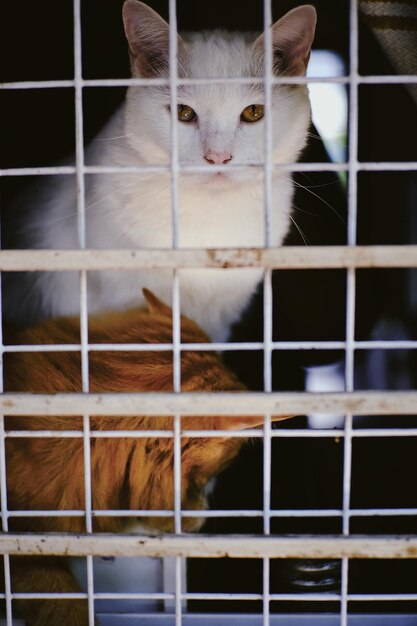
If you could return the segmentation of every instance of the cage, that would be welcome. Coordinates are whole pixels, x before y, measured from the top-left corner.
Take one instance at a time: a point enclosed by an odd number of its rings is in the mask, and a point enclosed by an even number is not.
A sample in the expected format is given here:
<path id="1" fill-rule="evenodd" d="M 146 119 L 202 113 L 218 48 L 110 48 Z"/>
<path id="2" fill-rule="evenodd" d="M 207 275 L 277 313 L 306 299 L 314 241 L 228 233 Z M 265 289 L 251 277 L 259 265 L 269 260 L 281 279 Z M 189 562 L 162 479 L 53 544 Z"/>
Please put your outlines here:
<path id="1" fill-rule="evenodd" d="M 5 392 L 1 395 L 0 452 L 2 534 L 0 538 L 4 563 L 3 623 L 20 626 L 19 601 L 52 599 L 62 602 L 87 601 L 89 624 L 116 625 L 268 624 L 338 626 L 416 626 L 417 620 L 417 493 L 415 488 L 417 439 L 417 228 L 416 83 L 417 15 L 413 1 L 317 0 L 318 26 L 308 77 L 276 79 L 267 65 L 262 81 L 266 96 L 265 143 L 263 156 L 265 224 L 270 223 L 272 170 L 292 171 L 295 185 L 294 220 L 283 247 L 272 247 L 266 227 L 265 245 L 254 249 L 184 249 L 178 243 L 178 179 L 183 167 L 178 161 L 178 123 L 172 115 L 170 163 L 154 163 L 171 174 L 174 238 L 170 250 L 87 249 L 85 226 L 85 188 L 91 175 L 111 176 L 119 170 L 111 163 L 101 166 L 85 159 L 85 148 L 124 98 L 126 87 L 142 81 L 129 78 L 128 58 L 121 18 L 122 1 L 65 0 L 58 6 L 49 0 L 39 6 L 29 2 L 5 3 L 2 40 L 6 62 L 2 86 L 2 244 L 0 270 L 7 287 L 17 272 L 77 272 L 79 277 L 80 337 L 77 343 L 42 346 L 1 341 L 2 369 L 10 353 L 79 353 L 82 388 L 79 393 L 35 394 Z M 173 390 L 169 393 L 91 393 L 88 372 L 92 353 L 120 351 L 120 345 L 94 344 L 89 335 L 87 284 L 93 272 L 116 269 L 126 271 L 172 269 L 172 341 L 164 347 L 173 353 Z M 130 508 L 113 511 L 92 507 L 91 449 L 100 436 L 90 417 L 138 414 L 175 417 L 169 436 L 174 445 L 174 508 L 136 511 L 136 516 L 168 518 L 174 523 L 174 534 L 97 533 L 92 522 L 111 516 L 132 517 Z M 246 393 L 192 394 L 181 392 L 180 270 L 186 268 L 237 269 L 262 268 L 262 283 L 226 342 L 186 345 L 186 351 L 217 350 L 247 388 Z M 58 436 L 82 441 L 85 503 L 77 510 L 12 510 L 8 503 L 7 442 L 32 437 L 34 431 L 9 428 L 7 419 L 82 415 L 82 430 L 62 432 Z M 181 423 L 185 415 L 263 415 L 263 427 L 226 435 L 251 441 L 212 486 L 209 511 L 181 509 Z M 17 249 L 14 226 L 20 190 L 47 176 L 71 177 L 76 188 L 79 225 L 77 249 Z M 216 0 L 204 6 L 187 0 L 151 1 L 147 3 L 169 21 L 171 110 L 177 103 L 176 31 L 222 29 L 270 33 L 268 25 L 299 3 L 288 0 L 226 5 Z M 310 85 L 315 127 L 298 163 L 274 164 L 268 139 L 268 93 L 279 83 Z M 11 575 L 11 561 L 18 555 L 72 557 L 70 566 L 79 584 L 78 591 L 56 594 L 53 589 L 16 592 Z M 22 532 L 18 521 L 52 516 L 84 519 L 85 532 Z M 184 518 L 206 519 L 199 534 L 184 532 Z M 106 437 L 151 438 L 156 434 L 120 430 Z M 297 414 L 289 422 L 272 423 L 273 414 Z M 133 354 L 145 350 L 143 343 L 122 346 Z M 218 432 L 193 431 L 194 437 L 217 437 Z M 56 431 L 42 431 L 38 438 L 57 439 Z"/>

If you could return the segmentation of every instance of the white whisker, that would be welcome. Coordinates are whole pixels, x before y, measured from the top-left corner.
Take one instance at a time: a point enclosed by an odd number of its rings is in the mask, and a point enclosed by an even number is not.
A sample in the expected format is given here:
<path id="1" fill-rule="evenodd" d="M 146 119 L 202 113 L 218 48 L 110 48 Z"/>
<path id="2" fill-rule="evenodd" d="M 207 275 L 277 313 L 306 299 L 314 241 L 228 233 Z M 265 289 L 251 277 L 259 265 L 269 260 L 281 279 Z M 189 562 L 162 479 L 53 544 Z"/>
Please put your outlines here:
<path id="1" fill-rule="evenodd" d="M 308 240 L 304 233 L 290 213 L 286 212 L 286 213 L 296 228 L 302 239 L 305 245 L 308 246 L 309 244 Z"/>
<path id="2" fill-rule="evenodd" d="M 295 210 L 302 213 L 315 217 L 318 217 L 317 214 L 310 211 L 304 210 L 306 209 L 301 209 L 301 208 L 294 205 L 292 205 L 293 210 Z"/>
<path id="3" fill-rule="evenodd" d="M 110 141 L 120 139 L 122 139 L 138 135 L 140 133 L 136 132 L 126 134 L 112 137 L 99 137 L 94 140 L 97 141 Z"/>
<path id="4" fill-rule="evenodd" d="M 310 188 L 299 183 L 293 180 L 293 184 L 297 187 L 303 189 L 315 197 L 328 207 L 339 219 L 346 227 L 346 223 L 345 221 L 335 208 L 331 205 L 325 200 L 317 194 Z"/>

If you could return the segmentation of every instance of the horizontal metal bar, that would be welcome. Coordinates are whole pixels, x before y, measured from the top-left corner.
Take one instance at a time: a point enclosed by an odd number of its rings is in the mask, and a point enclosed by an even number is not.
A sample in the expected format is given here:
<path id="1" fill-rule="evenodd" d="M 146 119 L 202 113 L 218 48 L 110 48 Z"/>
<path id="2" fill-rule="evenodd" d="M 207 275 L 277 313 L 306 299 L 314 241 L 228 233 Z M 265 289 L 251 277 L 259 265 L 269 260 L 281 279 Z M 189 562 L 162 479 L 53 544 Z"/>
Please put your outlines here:
<path id="1" fill-rule="evenodd" d="M 172 593 L 151 592 L 147 593 L 97 592 L 93 594 L 94 600 L 167 600 L 172 599 L 176 596 Z M 88 593 L 78 592 L 56 593 L 52 592 L 38 593 L 34 592 L 20 593 L 17 592 L 10 594 L 11 599 L 15 600 L 28 599 L 33 600 L 48 599 L 67 600 L 84 599 L 88 597 Z M 1 599 L 5 598 L 5 594 L 0 594 Z"/>
<path id="2" fill-rule="evenodd" d="M 41 510 L 28 510 L 2 511 L 8 518 L 24 518 L 29 517 L 33 518 L 54 517 L 85 517 L 85 510 L 50 510 L 45 509 Z"/>
<path id="3" fill-rule="evenodd" d="M 0 414 L 20 416 L 51 415 L 73 416 L 74 414 L 91 415 L 218 415 L 291 415 L 322 412 L 339 414 L 346 412 L 356 415 L 417 415 L 417 391 L 400 392 L 396 391 L 388 392 L 372 391 L 366 392 L 358 391 L 350 393 L 345 392 L 335 393 L 276 392 L 272 393 L 251 392 L 221 393 L 121 393 L 89 394 L 79 393 L 53 394 L 5 393 L 0 396 Z"/>
<path id="4" fill-rule="evenodd" d="M 258 601 L 263 599 L 263 595 L 254 593 L 182 593 L 178 596 L 183 600 L 234 601 Z M 116 600 L 120 601 L 133 600 L 171 600 L 176 597 L 174 593 L 125 593 L 97 592 L 92 594 L 93 600 Z M 269 594 L 268 598 L 272 601 L 319 602 L 339 602 L 341 597 L 338 593 L 298 593 L 286 594 Z M 401 602 L 417 600 L 417 594 L 347 594 L 347 600 L 351 602 L 365 602 L 397 601 Z M 59 600 L 86 599 L 89 594 L 81 592 L 77 593 L 11 593 L 9 597 L 13 600 L 27 599 L 25 600 L 54 599 Z M 4 599 L 6 594 L 0 594 L 0 599 Z"/>
<path id="5" fill-rule="evenodd" d="M 152 438 L 174 438 L 174 431 L 167 430 L 90 430 L 90 438 L 131 438 L 135 439 Z M 344 438 L 345 432 L 341 429 L 286 429 L 280 428 L 271 432 L 270 437 L 275 438 Z M 257 438 L 261 439 L 265 436 L 262 429 L 247 429 L 243 431 L 223 430 L 191 430 L 183 431 L 180 436 L 186 438 L 226 437 L 231 438 Z M 63 431 L 59 430 L 31 430 L 11 430 L 4 433 L 6 438 L 28 439 L 41 438 L 84 438 L 83 432 L 74 430 Z M 417 437 L 417 428 L 376 428 L 369 429 L 359 429 L 352 431 L 350 436 L 359 438 L 398 437 Z M 31 416 L 27 416 L 29 421 Z"/>
<path id="6" fill-rule="evenodd" d="M 112 352 L 116 351 L 131 352 L 138 352 L 149 351 L 156 352 L 173 350 L 173 344 L 169 343 L 153 344 L 122 343 L 102 344 L 91 343 L 84 347 L 90 352 Z M 177 348 L 181 351 L 226 351 L 247 350 L 258 351 L 264 349 L 264 344 L 260 342 L 244 342 L 222 343 L 183 343 Z M 279 341 L 270 343 L 273 350 L 346 350 L 346 342 L 342 341 Z M 16 345 L 0 346 L 0 353 L 24 353 L 73 352 L 81 352 L 81 344 L 37 344 L 25 345 Z M 417 340 L 377 340 L 373 341 L 363 341 L 351 342 L 354 350 L 406 350 L 417 349 Z"/>
<path id="7" fill-rule="evenodd" d="M 88 174 L 122 174 L 148 172 L 146 173 L 169 172 L 171 171 L 170 165 L 162 165 L 156 164 L 152 165 L 142 164 L 135 166 L 117 166 L 87 165 L 82 168 L 83 173 Z M 340 162 L 338 163 L 309 162 L 281 163 L 271 162 L 271 166 L 274 170 L 290 172 L 310 172 L 321 171 L 344 172 L 349 170 L 349 164 Z M 265 165 L 263 161 L 253 161 L 255 162 L 239 163 L 224 165 L 179 165 L 178 169 L 180 173 L 201 173 L 230 172 L 230 170 L 239 170 L 264 169 Z M 397 171 L 413 171 L 417 169 L 417 161 L 394 161 L 392 162 L 369 162 L 357 163 L 354 168 L 358 171 L 384 171 L 388 170 Z"/>
<path id="8" fill-rule="evenodd" d="M 183 343 L 178 347 L 179 351 L 220 351 L 224 352 L 231 351 L 259 351 L 264 349 L 264 344 L 260 342 L 234 342 L 232 343 Z M 91 343 L 84 347 L 89 352 L 113 352 L 117 351 L 130 352 L 152 352 L 173 351 L 173 344 L 168 343 L 154 344 L 137 344 L 133 343 L 125 344 L 99 344 Z M 270 343 L 273 350 L 346 350 L 346 342 L 340 341 L 278 341 Z M 61 352 L 81 352 L 81 344 L 37 344 L 25 345 L 18 345 L 0 346 L 0 353 L 38 353 Z M 364 341 L 352 342 L 353 350 L 412 350 L 417 349 L 417 340 L 388 340 L 386 341 Z"/>
<path id="9" fill-rule="evenodd" d="M 170 86 L 170 80 L 162 78 L 109 78 L 107 79 L 87 79 L 78 81 L 81 87 L 101 87 L 146 86 Z M 8 90 L 17 89 L 67 88 L 75 87 L 75 80 L 45 80 L 43 81 L 20 81 L 0 83 L 0 89 Z M 297 84 L 320 83 L 349 84 L 352 79 L 348 76 L 330 76 L 326 77 L 320 76 L 278 77 L 274 76 L 270 79 L 272 84 Z M 178 78 L 176 82 L 180 85 L 225 84 L 264 84 L 264 77 L 242 77 L 230 78 Z M 417 75 L 371 75 L 369 76 L 358 76 L 355 80 L 360 84 L 412 84 L 417 83 Z"/>
<path id="10" fill-rule="evenodd" d="M 154 438 L 174 438 L 174 431 L 167 430 L 90 430 L 90 437 L 106 439 L 115 438 L 131 438 L 135 439 Z M 240 438 L 262 438 L 263 434 L 262 430 L 248 429 L 242 431 L 222 430 L 187 430 L 180 433 L 181 437 L 187 438 L 191 437 L 198 438 L 214 437 L 221 438 L 227 437 Z M 5 435 L 6 437 L 19 438 L 83 438 L 83 431 L 31 430 L 20 430 L 16 431 L 8 431 Z M 307 429 L 304 436 L 308 436 Z M 409 436 L 409 429 L 407 433 Z"/>
<path id="11" fill-rule="evenodd" d="M 80 167 L 80 171 L 85 174 L 125 174 L 170 172 L 170 165 L 151 165 L 144 164 L 135 166 L 109 166 L 93 165 Z M 60 175 L 74 175 L 77 171 L 76 166 L 60 166 L 9 168 L 0 169 L 0 177 Z M 299 172 L 319 172 L 323 171 L 332 172 L 347 172 L 349 168 L 349 163 L 306 163 L 299 162 L 295 163 L 271 163 L 271 167 L 276 171 Z M 417 161 L 395 161 L 393 162 L 368 162 L 358 163 L 354 166 L 357 171 L 417 171 Z M 179 171 L 185 173 L 228 172 L 232 169 L 241 170 L 249 170 L 255 168 L 264 168 L 264 162 L 253 162 L 253 163 L 207 166 L 203 165 L 197 166 L 179 166 Z"/>
<path id="12" fill-rule="evenodd" d="M 181 593 L 179 597 L 183 600 L 234 601 L 257 601 L 263 599 L 263 595 L 254 593 Z M 97 592 L 91 595 L 96 600 L 171 600 L 175 598 L 175 593 L 137 593 Z M 340 601 L 340 594 L 334 593 L 303 593 L 283 594 L 269 594 L 269 599 L 273 601 L 320 602 L 335 602 Z M 370 601 L 378 602 L 383 601 L 417 601 L 417 594 L 382 594 L 347 594 L 347 600 L 351 602 Z M 89 594 L 80 592 L 78 593 L 11 593 L 10 598 L 14 600 L 25 599 L 29 600 L 50 599 L 64 600 L 73 599 L 86 599 Z M 0 594 L 0 599 L 6 598 L 5 594 Z"/>
<path id="13" fill-rule="evenodd" d="M 414 171 L 416 168 L 416 162 L 406 161 L 402 161 L 400 162 L 375 162 L 361 163 L 359 162 L 355 164 L 355 170 L 359 171 Z"/>
<path id="14" fill-rule="evenodd" d="M 76 169 L 75 166 L 44 166 L 42 167 L 11 168 L 0 169 L 0 177 L 11 176 L 38 176 L 61 175 L 71 175 L 76 173 Z"/>
<path id="15" fill-rule="evenodd" d="M 120 344 L 116 343 L 108 344 L 97 344 L 91 343 L 84 347 L 90 352 L 104 352 L 111 351 L 137 352 L 150 351 L 154 352 L 167 351 L 173 351 L 173 343 L 143 344 L 126 343 Z M 53 352 L 72 352 L 81 351 L 81 344 L 33 344 L 31 345 L 15 345 L 3 346 L 2 353 Z M 180 350 L 203 351 L 214 351 L 231 349 L 236 345 L 238 349 L 252 350 L 253 349 L 262 349 L 264 345 L 260 342 L 255 343 L 239 343 L 234 344 L 220 343 L 219 344 L 207 343 L 182 344 L 178 346 Z"/>
<path id="16" fill-rule="evenodd" d="M 383 428 L 366 429 L 358 428 L 357 430 L 351 431 L 350 436 L 354 438 L 356 437 L 363 438 L 386 437 L 417 437 L 417 428 L 387 428 L 381 429 Z"/>
<path id="17" fill-rule="evenodd" d="M 380 594 L 347 594 L 347 600 L 350 601 L 367 601 L 365 602 L 372 601 L 417 601 L 417 593 L 400 593 L 396 594 L 382 593 Z"/>
<path id="18" fill-rule="evenodd" d="M 194 249 L 161 250 L 157 249 L 132 250 L 0 250 L 0 271 L 71 271 L 126 270 L 176 268 L 218 268 L 222 269 L 254 267 L 259 268 L 299 269 L 374 268 L 402 268 L 417 267 L 417 245 L 391 246 L 295 246 L 266 249 L 262 248 Z"/>
<path id="19" fill-rule="evenodd" d="M 169 165 L 153 164 L 142 164 L 133 166 L 90 165 L 82 166 L 79 170 L 85 174 L 123 174 L 152 173 L 159 173 L 164 172 L 168 173 L 172 170 Z M 75 166 L 59 166 L 39 167 L 18 168 L 8 168 L 0 170 L 0 176 L 4 176 L 67 175 L 74 174 L 78 171 Z M 286 171 L 347 171 L 349 165 L 345 163 L 287 163 L 283 164 L 275 163 L 273 164 L 274 169 Z M 209 167 L 204 165 L 189 165 L 179 167 L 179 171 L 189 173 L 220 172 L 234 170 L 250 170 L 256 168 L 260 169 L 265 167 L 262 161 L 257 162 L 250 162 L 243 164 L 217 165 Z M 404 168 L 404 162 L 395 162 L 392 167 L 397 167 Z M 410 166 L 413 170 L 413 162 L 407 162 L 407 166 Z M 373 166 L 376 164 L 367 164 Z"/>
<path id="20" fill-rule="evenodd" d="M 97 438 L 174 438 L 174 432 L 170 430 L 108 430 L 103 431 L 99 430 L 90 430 L 90 438 Z M 69 430 L 70 431 L 47 430 L 11 430 L 4 433 L 7 438 L 70 438 L 84 438 L 83 431 Z M 207 436 L 206 433 L 212 431 L 200 431 L 199 436 Z M 182 436 L 190 436 L 185 434 Z"/>
<path id="21" fill-rule="evenodd" d="M 88 352 L 113 352 L 117 351 L 130 352 L 152 352 L 173 351 L 173 344 L 169 343 L 151 344 L 125 343 L 99 344 L 91 343 L 84 346 Z M 263 350 L 265 345 L 261 342 L 244 342 L 220 343 L 183 343 L 177 347 L 181 351 L 234 351 L 238 350 L 255 351 Z M 13 345 L 0 346 L 0 353 L 38 353 L 61 352 L 78 352 L 82 349 L 81 344 L 17 344 Z M 341 350 L 346 348 L 346 342 L 340 341 L 279 341 L 271 343 L 273 350 Z M 375 341 L 354 342 L 353 347 L 358 350 L 395 349 L 417 349 L 417 341 L 409 340 Z"/>
<path id="22" fill-rule="evenodd" d="M 337 535 L 327 536 L 286 536 L 282 537 L 242 535 L 213 536 L 205 535 L 173 535 L 152 536 L 100 534 L 95 535 L 58 533 L 52 534 L 35 534 L 1 533 L 0 538 L 0 553 L 14 555 L 117 556 L 140 556 L 163 557 L 169 556 L 219 558 L 324 558 L 417 558 L 417 535 L 407 536 L 348 536 Z"/>
<path id="23" fill-rule="evenodd" d="M 312 430 L 308 428 L 302 429 L 287 429 L 282 428 L 273 430 L 269 435 L 273 438 L 340 438 L 345 436 L 344 430 L 338 429 L 316 429 Z M 191 437 L 196 438 L 203 437 L 221 437 L 246 438 L 246 437 L 263 439 L 264 435 L 263 430 L 245 429 L 244 431 L 222 430 L 188 430 L 181 433 L 181 437 Z M 391 428 L 382 429 L 378 428 L 372 429 L 359 429 L 351 433 L 351 437 L 367 438 L 382 437 L 417 437 L 417 428 L 403 428 L 399 429 Z M 136 437 L 137 435 L 135 431 L 126 431 L 130 437 Z M 106 437 L 106 434 L 100 434 L 99 437 Z"/>
<path id="24" fill-rule="evenodd" d="M 190 510 L 182 509 L 180 514 L 184 517 L 201 518 L 232 518 L 236 517 L 261 518 L 264 514 L 263 510 Z M 269 514 L 271 518 L 330 518 L 342 517 L 344 511 L 337 509 L 296 509 L 292 510 L 270 510 Z M 95 517 L 170 517 L 174 516 L 174 510 L 142 510 L 138 509 L 124 510 L 93 510 L 91 514 Z M 18 518 L 31 517 L 35 518 L 50 517 L 85 517 L 85 510 L 17 510 L 4 511 L 8 518 Z M 349 517 L 378 517 L 417 516 L 417 508 L 391 509 L 381 508 L 383 509 L 351 509 L 346 512 Z"/>
<path id="25" fill-rule="evenodd" d="M 417 508 L 396 508 L 392 509 L 386 508 L 379 509 L 375 508 L 376 509 L 351 509 L 346 512 L 351 517 L 369 517 L 373 516 L 382 517 L 411 516 L 417 516 Z"/>
<path id="26" fill-rule="evenodd" d="M 395 340 L 391 341 L 387 340 L 377 340 L 375 341 L 352 341 L 352 348 L 355 350 L 373 350 L 408 349 L 417 349 L 417 340 Z"/>

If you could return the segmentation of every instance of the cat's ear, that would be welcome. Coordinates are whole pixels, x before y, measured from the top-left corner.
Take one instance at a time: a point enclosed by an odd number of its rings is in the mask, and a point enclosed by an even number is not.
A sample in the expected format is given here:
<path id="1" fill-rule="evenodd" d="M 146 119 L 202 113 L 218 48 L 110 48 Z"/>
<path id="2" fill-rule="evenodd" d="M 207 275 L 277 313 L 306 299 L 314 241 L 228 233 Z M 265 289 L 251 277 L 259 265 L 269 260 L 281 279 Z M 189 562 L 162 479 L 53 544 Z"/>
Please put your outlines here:
<path id="1" fill-rule="evenodd" d="M 314 7 L 310 5 L 302 5 L 291 10 L 275 23 L 272 27 L 273 65 L 275 74 L 291 76 L 300 76 L 306 73 L 307 66 L 314 37 L 317 18 L 316 11 Z M 264 56 L 264 36 L 262 33 L 254 43 L 254 51 L 256 55 Z"/>
<path id="2" fill-rule="evenodd" d="M 126 37 L 129 45 L 129 50 L 133 76 L 147 78 L 168 75 L 169 67 L 169 25 L 162 17 L 147 5 L 137 0 L 126 0 L 123 6 L 123 19 Z M 178 37 L 178 57 L 182 50 L 182 39 Z"/>
<path id="3" fill-rule="evenodd" d="M 162 315 L 169 317 L 173 316 L 172 315 L 172 309 L 158 298 L 156 297 L 154 293 L 147 289 L 143 287 L 143 294 L 150 313 Z"/>
<path id="4" fill-rule="evenodd" d="M 242 430 L 250 428 L 255 428 L 264 424 L 264 416 L 222 416 L 218 417 L 214 417 L 214 430 Z M 271 417 L 271 421 L 281 421 L 296 416 L 294 415 L 275 416 L 277 415 Z"/>

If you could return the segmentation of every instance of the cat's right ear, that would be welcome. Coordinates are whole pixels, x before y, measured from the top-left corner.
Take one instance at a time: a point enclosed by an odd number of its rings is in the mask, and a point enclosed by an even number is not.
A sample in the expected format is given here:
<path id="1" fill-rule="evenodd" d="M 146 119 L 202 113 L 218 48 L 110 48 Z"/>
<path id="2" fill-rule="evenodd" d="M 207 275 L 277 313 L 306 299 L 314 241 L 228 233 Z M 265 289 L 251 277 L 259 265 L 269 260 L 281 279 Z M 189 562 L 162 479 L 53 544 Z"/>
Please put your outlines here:
<path id="1" fill-rule="evenodd" d="M 315 32 L 317 17 L 315 8 L 311 5 L 303 5 L 295 8 L 290 11 L 273 24 L 272 29 L 273 63 L 274 73 L 278 75 L 297 76 L 305 75 Z M 257 56 L 263 59 L 264 55 L 264 36 L 263 34 L 258 37 L 254 43 L 254 51 Z"/>
<path id="2" fill-rule="evenodd" d="M 168 76 L 169 68 L 169 26 L 163 18 L 147 5 L 137 0 L 126 0 L 123 6 L 123 19 L 126 37 L 128 42 L 133 76 L 145 78 Z M 178 37 L 178 56 L 182 48 L 182 41 Z"/>

